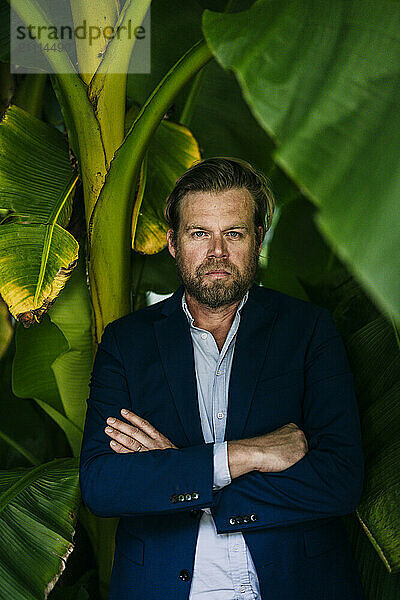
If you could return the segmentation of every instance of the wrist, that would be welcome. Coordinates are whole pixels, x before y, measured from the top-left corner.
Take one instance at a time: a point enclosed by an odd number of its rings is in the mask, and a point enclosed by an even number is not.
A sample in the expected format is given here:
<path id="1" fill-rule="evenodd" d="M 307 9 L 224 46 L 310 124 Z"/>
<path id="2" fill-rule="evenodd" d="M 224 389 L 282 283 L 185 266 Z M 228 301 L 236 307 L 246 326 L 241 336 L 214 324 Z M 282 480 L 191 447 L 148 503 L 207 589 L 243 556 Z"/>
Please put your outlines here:
<path id="1" fill-rule="evenodd" d="M 229 441 L 227 445 L 228 451 L 228 463 L 230 474 L 232 479 L 258 468 L 258 448 L 248 443 L 251 440 L 235 440 L 233 441 Z"/>

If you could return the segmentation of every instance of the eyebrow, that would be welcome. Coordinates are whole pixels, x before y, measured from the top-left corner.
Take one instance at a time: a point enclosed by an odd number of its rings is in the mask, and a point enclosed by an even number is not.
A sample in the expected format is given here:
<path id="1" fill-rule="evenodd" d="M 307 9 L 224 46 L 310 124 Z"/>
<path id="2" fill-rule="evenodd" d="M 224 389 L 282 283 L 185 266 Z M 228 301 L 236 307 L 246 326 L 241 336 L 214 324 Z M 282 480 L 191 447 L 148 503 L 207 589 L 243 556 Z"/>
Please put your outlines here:
<path id="1" fill-rule="evenodd" d="M 207 230 L 207 228 L 200 225 L 190 224 L 192 225 L 188 225 L 185 229 L 185 231 L 189 231 L 193 229 L 196 229 Z M 248 230 L 248 227 L 245 225 L 234 225 L 224 229 L 223 231 L 238 229 Z"/>

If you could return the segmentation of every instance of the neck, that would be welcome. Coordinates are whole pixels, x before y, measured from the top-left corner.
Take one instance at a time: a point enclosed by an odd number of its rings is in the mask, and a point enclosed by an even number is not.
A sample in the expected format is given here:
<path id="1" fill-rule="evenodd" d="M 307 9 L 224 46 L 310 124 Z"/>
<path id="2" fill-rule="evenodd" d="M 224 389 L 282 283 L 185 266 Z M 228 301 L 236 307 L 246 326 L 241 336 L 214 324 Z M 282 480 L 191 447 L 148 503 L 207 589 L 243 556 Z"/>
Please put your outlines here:
<path id="1" fill-rule="evenodd" d="M 199 302 L 185 291 L 186 301 L 190 312 L 194 320 L 194 325 L 201 328 L 209 331 L 224 330 L 228 331 L 234 319 L 236 311 L 240 303 L 240 300 L 229 305 L 225 305 L 217 308 L 211 308 Z"/>

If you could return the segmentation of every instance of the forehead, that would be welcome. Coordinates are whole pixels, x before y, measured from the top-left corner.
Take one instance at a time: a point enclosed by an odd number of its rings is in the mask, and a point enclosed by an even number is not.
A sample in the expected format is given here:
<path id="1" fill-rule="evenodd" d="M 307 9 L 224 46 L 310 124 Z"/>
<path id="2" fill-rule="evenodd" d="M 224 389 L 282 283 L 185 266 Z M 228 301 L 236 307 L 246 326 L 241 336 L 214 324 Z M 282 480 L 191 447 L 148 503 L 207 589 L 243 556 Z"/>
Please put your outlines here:
<path id="1" fill-rule="evenodd" d="M 254 212 L 254 201 L 249 191 L 245 188 L 227 190 L 216 192 L 190 192 L 182 199 L 180 207 L 180 217 L 183 222 L 191 221 L 193 219 L 230 219 L 233 217 L 239 218 L 243 220 L 252 221 Z"/>

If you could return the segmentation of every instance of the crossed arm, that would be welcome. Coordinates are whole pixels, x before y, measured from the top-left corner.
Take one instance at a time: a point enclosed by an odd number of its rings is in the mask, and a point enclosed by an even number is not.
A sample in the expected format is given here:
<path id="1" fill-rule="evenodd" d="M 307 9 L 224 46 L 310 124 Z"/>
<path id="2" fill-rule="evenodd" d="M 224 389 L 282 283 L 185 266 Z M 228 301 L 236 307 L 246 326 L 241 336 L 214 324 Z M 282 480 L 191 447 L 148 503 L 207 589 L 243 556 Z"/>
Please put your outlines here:
<path id="1" fill-rule="evenodd" d="M 219 533 L 241 530 L 247 527 L 268 527 L 345 514 L 353 511 L 359 502 L 363 480 L 363 460 L 358 412 L 352 377 L 343 345 L 329 312 L 321 309 L 309 347 L 305 366 L 304 433 L 294 423 L 259 437 L 228 442 L 228 460 L 232 482 L 218 491 L 213 490 L 213 443 L 179 449 L 151 425 L 130 411 L 125 415 L 119 412 L 130 404 L 122 363 L 111 325 L 106 326 L 95 360 L 81 453 L 80 480 L 83 499 L 92 511 L 101 516 L 134 516 L 146 513 L 162 513 L 210 506 Z M 234 514 L 258 513 L 258 520 L 254 523 L 232 525 L 229 518 Z M 172 495 L 197 491 L 196 499 L 189 503 L 171 503 Z M 107 418 L 119 414 L 127 420 L 117 419 L 111 425 L 113 432 L 105 432 Z M 139 442 L 142 446 L 141 451 L 135 451 Z"/>
<path id="2" fill-rule="evenodd" d="M 254 470 L 265 472 L 279 472 L 293 465 L 305 455 L 308 446 L 306 438 L 302 430 L 295 423 L 290 423 L 270 433 L 227 443 L 228 453 L 228 461 L 230 476 L 233 479 Z M 111 438 L 110 445 L 115 452 L 124 454 L 138 451 L 142 452 L 156 449 L 177 448 L 174 444 L 146 420 L 125 408 L 120 413 L 128 422 L 112 417 L 107 418 L 106 434 Z"/>

